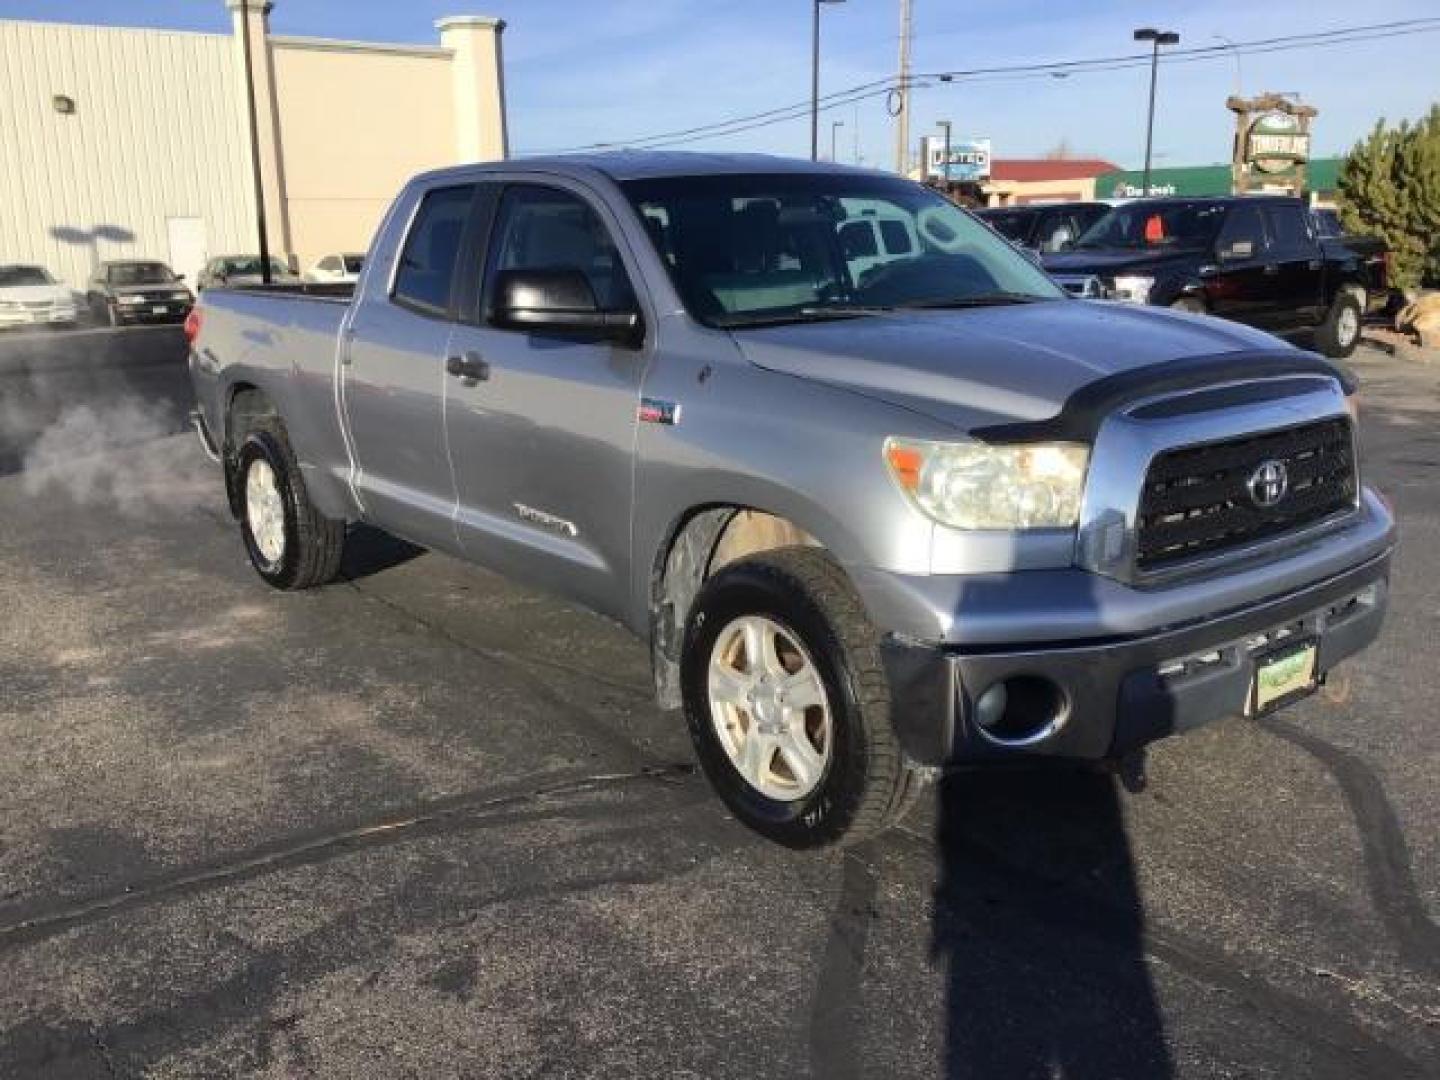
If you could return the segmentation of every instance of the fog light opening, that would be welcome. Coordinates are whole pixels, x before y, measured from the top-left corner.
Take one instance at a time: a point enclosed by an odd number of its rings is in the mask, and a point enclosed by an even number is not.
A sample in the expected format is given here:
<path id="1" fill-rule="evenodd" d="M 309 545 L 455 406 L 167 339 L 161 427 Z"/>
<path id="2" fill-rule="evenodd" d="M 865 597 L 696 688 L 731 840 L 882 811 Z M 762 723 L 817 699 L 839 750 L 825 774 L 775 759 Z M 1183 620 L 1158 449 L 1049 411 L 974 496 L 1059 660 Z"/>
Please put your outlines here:
<path id="1" fill-rule="evenodd" d="M 1068 714 L 1068 702 L 1062 689 L 1049 679 L 1030 675 L 1018 675 L 1005 679 L 990 686 L 974 701 L 973 718 L 982 736 L 993 743 L 1009 747 L 1021 747 L 1035 744 L 1055 734 L 1063 725 Z"/>

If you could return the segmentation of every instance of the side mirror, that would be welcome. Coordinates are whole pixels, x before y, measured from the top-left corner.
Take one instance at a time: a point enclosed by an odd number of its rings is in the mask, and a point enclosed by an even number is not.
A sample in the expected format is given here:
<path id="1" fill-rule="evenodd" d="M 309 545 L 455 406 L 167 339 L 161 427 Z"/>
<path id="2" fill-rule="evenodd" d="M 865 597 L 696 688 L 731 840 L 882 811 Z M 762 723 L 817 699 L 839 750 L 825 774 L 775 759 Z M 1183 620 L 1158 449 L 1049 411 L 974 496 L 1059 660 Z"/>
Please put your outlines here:
<path id="1" fill-rule="evenodd" d="M 634 310 L 606 310 L 599 307 L 589 281 L 581 271 L 570 268 L 514 269 L 501 272 L 498 278 L 492 323 L 510 329 L 595 335 L 619 342 L 635 343 L 642 332 L 640 314 Z"/>

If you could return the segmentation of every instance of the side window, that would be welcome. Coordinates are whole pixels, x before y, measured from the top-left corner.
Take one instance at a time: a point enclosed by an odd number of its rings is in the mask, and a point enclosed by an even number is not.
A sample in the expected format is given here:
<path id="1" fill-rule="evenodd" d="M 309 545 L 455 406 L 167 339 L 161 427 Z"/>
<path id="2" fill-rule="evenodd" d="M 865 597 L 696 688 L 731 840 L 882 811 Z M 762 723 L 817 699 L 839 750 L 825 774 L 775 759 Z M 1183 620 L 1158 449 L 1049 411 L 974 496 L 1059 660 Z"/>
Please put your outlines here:
<path id="1" fill-rule="evenodd" d="M 882 238 L 887 254 L 898 255 L 909 254 L 913 249 L 913 242 L 904 222 L 892 219 L 882 219 L 879 223 Z"/>
<path id="2" fill-rule="evenodd" d="M 621 310 L 635 307 L 635 298 L 620 256 L 605 225 L 591 206 L 567 191 L 535 185 L 518 185 L 506 189 L 499 207 L 484 295 L 492 301 L 496 277 L 501 271 L 517 269 L 578 269 L 587 278 L 600 309 Z"/>
<path id="3" fill-rule="evenodd" d="M 1265 213 L 1275 249 L 1283 251 L 1307 250 L 1313 243 L 1305 218 L 1305 212 L 1301 207 L 1292 205 L 1266 207 Z"/>
<path id="4" fill-rule="evenodd" d="M 1040 250 L 1046 252 L 1057 252 L 1077 237 L 1074 226 L 1066 211 L 1053 211 L 1046 214 L 1043 218 L 1037 239 Z"/>
<path id="5" fill-rule="evenodd" d="M 339 268 L 338 263 L 338 259 L 334 256 L 328 256 L 321 260 L 320 268 L 327 272 L 337 272 Z"/>
<path id="6" fill-rule="evenodd" d="M 391 295 L 398 302 L 427 314 L 443 315 L 448 312 L 458 252 L 475 191 L 471 186 L 434 189 L 424 196 L 405 241 Z"/>
<path id="7" fill-rule="evenodd" d="M 1218 249 L 1235 259 L 1260 257 L 1266 251 L 1268 246 L 1260 207 L 1253 205 L 1240 205 L 1230 211 L 1222 228 Z"/>

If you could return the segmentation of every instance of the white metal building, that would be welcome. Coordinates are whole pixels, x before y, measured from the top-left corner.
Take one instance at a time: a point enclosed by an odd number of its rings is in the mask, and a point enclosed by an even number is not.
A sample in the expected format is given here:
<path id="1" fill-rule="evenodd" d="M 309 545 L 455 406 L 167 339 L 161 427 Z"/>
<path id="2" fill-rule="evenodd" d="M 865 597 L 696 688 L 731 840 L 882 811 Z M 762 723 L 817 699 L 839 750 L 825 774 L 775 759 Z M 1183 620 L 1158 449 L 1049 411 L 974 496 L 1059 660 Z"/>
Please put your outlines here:
<path id="1" fill-rule="evenodd" d="M 440 20 L 438 46 L 424 47 L 271 36 L 266 0 L 227 0 L 235 32 L 215 34 L 0 20 L 0 263 L 38 263 L 78 288 L 101 259 L 159 257 L 192 280 L 207 256 L 258 251 L 255 196 L 241 31 L 248 18 L 257 106 L 256 132 L 270 248 L 304 268 L 329 251 L 364 250 L 386 204 L 404 179 L 419 169 L 506 154 L 499 20 L 473 15 Z"/>

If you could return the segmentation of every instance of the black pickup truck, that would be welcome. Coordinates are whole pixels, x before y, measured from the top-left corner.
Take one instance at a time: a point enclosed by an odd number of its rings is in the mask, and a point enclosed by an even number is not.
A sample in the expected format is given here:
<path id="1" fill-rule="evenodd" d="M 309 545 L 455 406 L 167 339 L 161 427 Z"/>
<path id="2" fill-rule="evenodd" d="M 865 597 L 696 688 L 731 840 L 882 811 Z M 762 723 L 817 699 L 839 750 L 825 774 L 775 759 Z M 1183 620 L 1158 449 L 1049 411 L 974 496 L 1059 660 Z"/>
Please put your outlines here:
<path id="1" fill-rule="evenodd" d="M 1220 316 L 1272 331 L 1314 329 L 1316 347 L 1330 357 L 1347 357 L 1358 343 L 1364 314 L 1384 306 L 1388 298 L 1387 257 L 1383 242 L 1366 238 L 1321 236 L 1303 200 L 1270 195 L 1203 198 L 1145 199 L 1117 206 L 1065 250 L 1043 256 L 1044 267 L 1070 292 L 1086 297 L 1157 305 Z"/>

